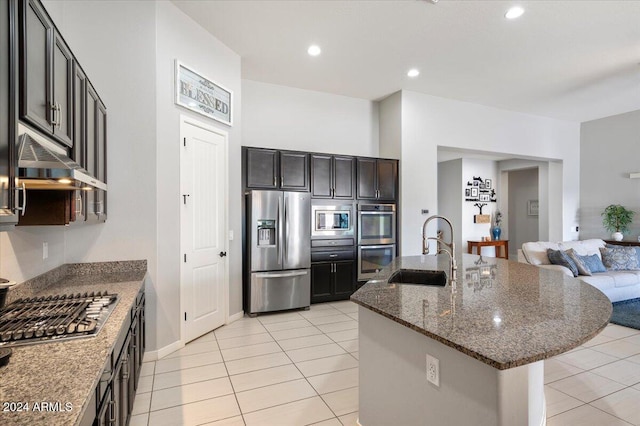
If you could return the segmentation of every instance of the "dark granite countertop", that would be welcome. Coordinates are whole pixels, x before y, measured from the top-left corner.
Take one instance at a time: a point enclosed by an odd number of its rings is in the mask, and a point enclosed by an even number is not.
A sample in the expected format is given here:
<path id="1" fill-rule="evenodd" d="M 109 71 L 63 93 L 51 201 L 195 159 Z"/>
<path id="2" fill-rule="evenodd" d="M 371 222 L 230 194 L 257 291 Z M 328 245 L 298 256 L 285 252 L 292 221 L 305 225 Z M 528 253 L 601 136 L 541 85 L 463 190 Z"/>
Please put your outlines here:
<path id="1" fill-rule="evenodd" d="M 12 348 L 13 352 L 8 365 L 0 368 L 0 425 L 31 425 L 64 426 L 78 424 L 84 413 L 92 392 L 97 384 L 106 362 L 140 289 L 143 285 L 147 268 L 146 261 L 126 261 L 122 262 L 112 262 L 64 265 L 38 277 L 16 286 L 9 292 L 8 301 L 23 297 L 103 291 L 119 294 L 119 302 L 98 334 L 94 337 Z M 60 403 L 60 411 L 34 410 L 34 403 Z M 14 412 L 15 408 L 4 403 L 29 403 L 29 409 L 21 412 Z"/>
<path id="2" fill-rule="evenodd" d="M 388 279 L 397 269 L 440 270 L 449 271 L 448 255 L 399 257 L 351 296 L 351 300 L 360 305 L 479 360 L 498 369 L 507 369 L 549 358 L 572 349 L 594 337 L 607 325 L 613 309 L 609 299 L 595 287 L 561 273 L 518 262 L 459 253 L 457 281 L 454 287 L 449 283 L 443 287 L 386 283 Z"/>

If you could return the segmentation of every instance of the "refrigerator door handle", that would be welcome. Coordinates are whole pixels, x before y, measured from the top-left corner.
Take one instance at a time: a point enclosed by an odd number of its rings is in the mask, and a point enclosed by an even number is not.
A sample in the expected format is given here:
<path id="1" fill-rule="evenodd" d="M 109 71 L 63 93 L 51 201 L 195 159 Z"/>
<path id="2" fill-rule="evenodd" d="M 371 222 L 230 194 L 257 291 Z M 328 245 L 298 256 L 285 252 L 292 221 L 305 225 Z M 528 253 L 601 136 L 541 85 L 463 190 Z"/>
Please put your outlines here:
<path id="1" fill-rule="evenodd" d="M 255 277 L 260 278 L 282 278 L 300 276 L 307 275 L 308 271 L 306 270 L 301 270 L 303 271 L 298 271 L 279 273 L 257 273 L 256 272 Z"/>
<path id="2" fill-rule="evenodd" d="M 284 203 L 284 224 L 285 228 L 284 249 L 284 258 L 288 260 L 288 253 L 289 231 L 289 223 L 287 211 L 288 199 L 288 198 L 285 194 Z"/>
<path id="3" fill-rule="evenodd" d="M 281 231 L 281 224 L 282 222 L 280 216 L 280 209 L 281 199 L 282 198 L 278 197 L 277 211 L 276 215 L 277 219 L 277 234 L 278 234 L 276 238 L 277 258 L 277 263 L 279 266 L 282 262 L 281 249 L 281 244 L 282 242 L 280 237 Z"/>

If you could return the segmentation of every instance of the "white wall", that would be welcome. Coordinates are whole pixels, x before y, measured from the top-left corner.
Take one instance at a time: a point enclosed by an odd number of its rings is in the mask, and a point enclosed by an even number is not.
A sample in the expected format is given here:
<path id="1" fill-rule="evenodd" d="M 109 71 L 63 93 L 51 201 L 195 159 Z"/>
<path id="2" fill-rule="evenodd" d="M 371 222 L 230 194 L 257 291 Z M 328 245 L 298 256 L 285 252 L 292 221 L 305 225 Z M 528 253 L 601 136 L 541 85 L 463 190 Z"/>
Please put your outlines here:
<path id="1" fill-rule="evenodd" d="M 479 208 L 475 206 L 476 202 L 463 201 L 462 206 L 462 225 L 460 229 L 461 239 L 463 243 L 461 246 L 466 253 L 468 240 L 479 241 L 484 237 L 491 237 L 491 230 L 495 212 L 499 206 L 497 202 L 477 202 L 485 205 L 482 210 L 483 214 L 491 216 L 491 223 L 474 223 L 474 215 L 479 215 Z M 496 196 L 498 203 L 505 194 L 500 193 L 498 189 L 500 185 L 497 163 L 496 161 L 467 158 L 462 160 L 462 188 L 467 189 L 467 182 L 472 181 L 474 176 L 492 180 L 492 186 L 496 191 Z M 483 247 L 481 254 L 485 255 L 495 256 L 495 247 Z M 462 189 L 457 188 L 459 193 L 462 193 Z M 506 238 L 501 235 L 502 239 Z"/>
<path id="2" fill-rule="evenodd" d="M 401 159 L 401 146 L 400 142 L 402 137 L 402 92 L 399 91 L 378 102 L 379 108 L 379 153 L 380 157 L 397 159 Z"/>
<path id="3" fill-rule="evenodd" d="M 538 216 L 528 216 L 528 200 L 538 200 L 539 196 L 538 189 L 538 169 L 536 168 L 522 170 L 516 170 L 508 172 L 509 186 L 508 198 L 509 208 L 508 225 L 511 255 L 517 253 L 517 249 L 521 247 L 523 243 L 538 240 Z"/>
<path id="4" fill-rule="evenodd" d="M 403 255 L 419 254 L 421 245 L 420 231 L 423 219 L 419 209 L 428 208 L 433 212 L 437 211 L 437 146 L 511 154 L 518 157 L 530 156 L 562 160 L 561 193 L 564 208 L 550 220 L 558 224 L 549 239 L 560 239 L 564 236 L 570 238 L 570 226 L 574 223 L 578 208 L 579 178 L 579 155 L 580 147 L 579 124 L 502 110 L 494 108 L 431 96 L 403 90 L 402 95 L 401 187 L 401 219 L 403 224 L 401 238 Z"/>
<path id="5" fill-rule="evenodd" d="M 580 179 L 581 183 L 580 200 L 580 239 L 593 238 L 610 238 L 610 233 L 603 228 L 601 214 L 605 207 L 611 204 L 621 204 L 636 212 L 629 234 L 624 238 L 635 241 L 640 234 L 640 179 L 629 179 L 629 173 L 640 172 L 640 110 L 582 123 L 581 128 L 581 166 Z"/>
<path id="6" fill-rule="evenodd" d="M 150 276 L 147 299 L 149 325 L 158 322 L 156 309 L 158 277 L 156 267 L 157 226 L 155 100 L 155 3 L 143 1 L 126 2 L 112 1 L 48 1 L 44 3 L 58 27 L 107 107 L 108 115 L 107 127 L 108 139 L 107 157 L 108 195 L 108 221 L 102 225 L 49 229 L 43 233 L 65 231 L 65 262 L 84 262 L 114 260 L 147 259 Z M 156 347 L 156 333 L 150 331 L 148 346 L 152 349 Z M 34 251 L 42 250 L 34 244 Z M 8 234 L 14 238 L 13 231 Z"/>
<path id="7" fill-rule="evenodd" d="M 148 346 L 150 350 L 160 349 L 178 340 L 180 327 L 179 270 L 180 265 L 179 232 L 179 114 L 189 115 L 229 131 L 229 222 L 237 237 L 229 246 L 230 284 L 230 315 L 242 311 L 241 262 L 241 215 L 240 182 L 241 108 L 240 57 L 180 12 L 171 2 L 131 1 L 46 1 L 45 5 L 108 108 L 108 221 L 103 225 L 64 228 L 44 227 L 18 229 L 2 234 L 0 240 L 0 265 L 7 276 L 18 281 L 25 280 L 66 262 L 138 259 L 148 259 L 151 279 L 147 289 L 148 323 L 150 327 Z M 234 92 L 234 126 L 231 128 L 174 106 L 174 62 L 177 58 Z M 41 261 L 43 241 L 48 241 L 50 256 L 47 262 Z"/>
<path id="8" fill-rule="evenodd" d="M 180 216 L 180 114 L 190 116 L 229 133 L 228 155 L 229 185 L 229 206 L 227 211 L 230 230 L 234 231 L 235 239 L 229 242 L 228 252 L 230 285 L 229 302 L 229 315 L 242 312 L 242 269 L 240 156 L 242 119 L 241 98 L 240 57 L 189 18 L 170 2 L 157 2 L 156 21 L 156 68 L 157 166 L 158 274 L 158 301 L 159 321 L 158 326 L 164 330 L 158 336 L 158 348 L 165 347 L 179 338 L 180 324 Z M 233 92 L 232 114 L 233 128 L 175 105 L 174 100 L 174 62 L 177 59 Z"/>
<path id="9" fill-rule="evenodd" d="M 242 80 L 243 137 L 242 145 L 249 146 L 366 156 L 378 156 L 378 106 L 376 102 L 336 95 L 247 80 Z"/>
<path id="10" fill-rule="evenodd" d="M 464 218 L 463 209 L 464 197 L 461 189 L 464 185 L 463 178 L 463 159 L 457 159 L 438 163 L 438 214 L 445 216 L 451 221 L 454 229 L 454 242 L 457 248 L 463 248 L 462 243 L 463 239 L 461 231 Z M 441 229 L 443 232 L 443 237 L 445 241 L 450 241 L 450 236 L 447 228 L 442 222 L 434 226 L 430 223 L 427 230 L 429 236 L 436 236 L 437 231 Z M 431 214 L 422 217 L 426 220 Z"/>

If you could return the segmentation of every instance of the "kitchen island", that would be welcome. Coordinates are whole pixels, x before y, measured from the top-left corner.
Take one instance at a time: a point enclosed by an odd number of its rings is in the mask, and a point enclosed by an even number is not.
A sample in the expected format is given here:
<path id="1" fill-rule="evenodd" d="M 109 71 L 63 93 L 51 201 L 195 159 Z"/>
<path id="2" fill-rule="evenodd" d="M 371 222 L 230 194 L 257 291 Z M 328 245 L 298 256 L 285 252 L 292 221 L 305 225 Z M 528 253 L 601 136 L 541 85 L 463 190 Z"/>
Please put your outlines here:
<path id="1" fill-rule="evenodd" d="M 612 309 L 610 301 L 596 288 L 560 273 L 506 260 L 459 253 L 457 282 L 439 286 L 388 283 L 389 276 L 400 269 L 449 271 L 448 255 L 403 257 L 398 258 L 354 294 L 350 299 L 359 305 L 360 406 L 359 421 L 362 426 L 397 424 L 416 425 L 540 425 L 546 422 L 543 375 L 543 360 L 570 350 L 591 339 L 607 325 Z M 439 360 L 439 386 L 427 382 L 426 354 Z"/>
<path id="2" fill-rule="evenodd" d="M 96 413 L 96 388 L 119 340 L 131 321 L 132 312 L 143 287 L 147 269 L 146 261 L 127 261 L 80 264 L 68 264 L 14 287 L 7 297 L 9 303 L 15 299 L 28 297 L 104 291 L 118 295 L 118 302 L 108 319 L 97 335 L 91 337 L 13 347 L 13 353 L 8 364 L 0 369 L 0 425 L 63 425 L 92 424 Z"/>

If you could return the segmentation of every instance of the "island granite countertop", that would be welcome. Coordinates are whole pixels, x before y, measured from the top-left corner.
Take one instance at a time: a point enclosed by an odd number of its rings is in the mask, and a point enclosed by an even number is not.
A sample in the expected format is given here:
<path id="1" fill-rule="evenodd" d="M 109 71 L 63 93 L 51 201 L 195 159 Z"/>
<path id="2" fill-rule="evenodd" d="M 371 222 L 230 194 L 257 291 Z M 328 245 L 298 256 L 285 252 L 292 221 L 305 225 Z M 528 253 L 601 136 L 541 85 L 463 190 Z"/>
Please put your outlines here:
<path id="1" fill-rule="evenodd" d="M 15 347 L 7 366 L 0 367 L 0 425 L 31 425 L 64 426 L 77 424 L 81 419 L 110 354 L 138 293 L 144 284 L 145 275 L 147 270 L 146 261 L 123 261 L 64 265 L 33 279 L 14 287 L 7 297 L 7 303 L 22 297 L 105 291 L 118 294 L 120 300 L 99 333 L 93 337 Z M 59 411 L 42 410 L 42 402 L 53 403 L 60 402 Z M 29 403 L 29 408 L 19 412 L 9 403 Z"/>
<path id="2" fill-rule="evenodd" d="M 549 358 L 572 349 L 594 337 L 607 325 L 612 311 L 612 304 L 605 295 L 593 286 L 555 271 L 507 260 L 460 253 L 458 260 L 457 283 L 453 286 L 449 282 L 443 287 L 436 286 L 387 283 L 388 278 L 399 269 L 449 271 L 449 255 L 399 257 L 351 296 L 351 300 L 358 304 L 500 370 L 512 368 Z"/>

